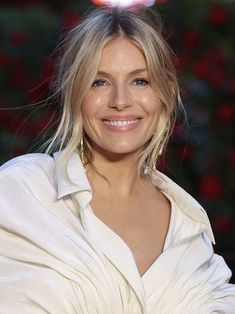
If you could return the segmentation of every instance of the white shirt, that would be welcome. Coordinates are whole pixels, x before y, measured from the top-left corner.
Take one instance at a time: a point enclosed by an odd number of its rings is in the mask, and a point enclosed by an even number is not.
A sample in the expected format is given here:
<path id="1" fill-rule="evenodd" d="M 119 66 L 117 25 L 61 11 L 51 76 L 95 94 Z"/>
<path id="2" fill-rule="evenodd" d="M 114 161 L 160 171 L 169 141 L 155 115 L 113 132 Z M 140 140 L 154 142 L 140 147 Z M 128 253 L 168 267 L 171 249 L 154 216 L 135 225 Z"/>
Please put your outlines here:
<path id="1" fill-rule="evenodd" d="M 188 314 L 235 313 L 235 286 L 228 283 L 232 274 L 221 256 L 214 254 L 211 242 L 215 243 L 213 233 L 206 213 L 197 201 L 168 177 L 160 172 L 151 178 L 153 182 L 171 202 L 171 219 L 163 251 L 141 278 L 139 274 L 134 257 L 129 248 L 121 238 L 95 215 L 91 207 L 92 191 L 87 176 L 76 151 L 68 162 L 67 172 L 55 172 L 55 161 L 61 153 L 56 153 L 54 159 L 47 154 L 29 154 L 12 159 L 0 168 L 0 314 L 36 314 L 41 313 L 64 314 Z"/>

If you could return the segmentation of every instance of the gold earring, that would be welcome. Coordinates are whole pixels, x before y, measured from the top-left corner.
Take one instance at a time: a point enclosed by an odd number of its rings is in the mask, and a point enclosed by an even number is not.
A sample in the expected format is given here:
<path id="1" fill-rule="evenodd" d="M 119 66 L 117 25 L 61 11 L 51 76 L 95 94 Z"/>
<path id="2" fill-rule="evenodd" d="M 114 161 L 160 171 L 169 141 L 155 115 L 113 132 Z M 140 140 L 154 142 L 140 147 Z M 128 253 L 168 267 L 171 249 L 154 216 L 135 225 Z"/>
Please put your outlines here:
<path id="1" fill-rule="evenodd" d="M 80 140 L 80 156 L 83 166 L 85 166 L 85 160 L 84 145 L 84 138 L 83 133 Z"/>

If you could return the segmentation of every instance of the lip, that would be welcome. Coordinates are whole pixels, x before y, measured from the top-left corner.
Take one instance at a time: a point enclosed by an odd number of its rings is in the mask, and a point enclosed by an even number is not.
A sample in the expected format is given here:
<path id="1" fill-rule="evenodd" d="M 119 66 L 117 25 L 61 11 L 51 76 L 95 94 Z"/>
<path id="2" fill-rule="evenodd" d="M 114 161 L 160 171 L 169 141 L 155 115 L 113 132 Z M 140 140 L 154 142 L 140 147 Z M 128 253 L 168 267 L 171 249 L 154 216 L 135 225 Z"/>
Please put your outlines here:
<path id="1" fill-rule="evenodd" d="M 126 116 L 108 116 L 102 119 L 103 126 L 107 129 L 111 131 L 118 132 L 123 132 L 132 130 L 136 128 L 140 125 L 142 118 L 139 116 L 133 115 L 130 115 Z M 124 121 L 128 122 L 128 124 L 118 125 L 119 124 L 114 124 L 113 125 L 114 121 L 120 121 L 124 122 Z"/>
<path id="2" fill-rule="evenodd" d="M 141 116 L 133 115 L 127 115 L 123 116 L 115 115 L 108 115 L 110 116 L 106 116 L 101 119 L 103 122 L 104 120 L 111 121 L 127 121 L 131 120 L 142 119 L 142 117 Z"/>

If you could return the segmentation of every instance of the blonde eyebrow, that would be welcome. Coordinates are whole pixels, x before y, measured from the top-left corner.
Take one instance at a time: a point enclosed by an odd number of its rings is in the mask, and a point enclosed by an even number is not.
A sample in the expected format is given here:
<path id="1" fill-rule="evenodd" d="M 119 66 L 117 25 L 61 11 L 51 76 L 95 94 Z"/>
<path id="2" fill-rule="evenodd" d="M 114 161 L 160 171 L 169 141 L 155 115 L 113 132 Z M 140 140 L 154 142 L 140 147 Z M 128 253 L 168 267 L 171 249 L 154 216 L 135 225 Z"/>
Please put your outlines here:
<path id="1" fill-rule="evenodd" d="M 144 69 L 136 69 L 128 73 L 128 75 L 132 75 L 137 74 L 144 72 L 147 72 L 147 69 L 143 68 Z M 102 75 L 110 77 L 112 76 L 108 73 L 104 71 L 99 71 L 98 70 L 97 75 Z"/>

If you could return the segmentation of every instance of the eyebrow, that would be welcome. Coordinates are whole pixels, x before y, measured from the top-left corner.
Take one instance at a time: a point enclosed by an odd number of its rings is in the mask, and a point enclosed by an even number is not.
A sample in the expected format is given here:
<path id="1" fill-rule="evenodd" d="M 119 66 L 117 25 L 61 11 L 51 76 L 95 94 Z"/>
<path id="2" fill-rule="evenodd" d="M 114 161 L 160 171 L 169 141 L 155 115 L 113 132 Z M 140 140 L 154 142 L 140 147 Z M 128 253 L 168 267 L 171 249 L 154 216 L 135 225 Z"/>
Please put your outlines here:
<path id="1" fill-rule="evenodd" d="M 144 72 L 147 72 L 147 69 L 143 68 L 141 69 L 136 69 L 128 73 L 128 75 L 132 75 Z M 111 75 L 108 73 L 104 71 L 99 71 L 98 70 L 97 75 L 105 75 L 110 77 Z"/>

